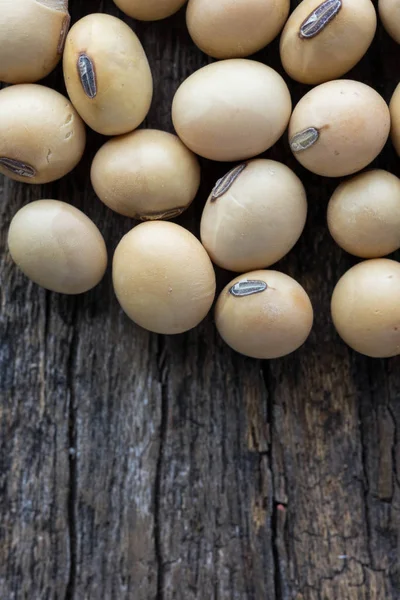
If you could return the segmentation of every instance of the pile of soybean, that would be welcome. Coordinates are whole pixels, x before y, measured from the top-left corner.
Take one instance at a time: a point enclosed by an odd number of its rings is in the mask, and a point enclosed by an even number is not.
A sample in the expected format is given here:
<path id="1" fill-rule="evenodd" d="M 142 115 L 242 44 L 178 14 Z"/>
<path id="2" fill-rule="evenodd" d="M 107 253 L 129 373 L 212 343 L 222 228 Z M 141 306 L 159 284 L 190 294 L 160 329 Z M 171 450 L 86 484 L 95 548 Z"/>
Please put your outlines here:
<path id="1" fill-rule="evenodd" d="M 332 317 L 338 333 L 351 348 L 374 358 L 400 354 L 400 263 L 383 257 L 400 248 L 400 179 L 384 170 L 364 170 L 381 152 L 391 131 L 394 146 L 400 154 L 400 86 L 395 91 L 389 107 L 375 90 L 361 82 L 341 78 L 366 54 L 376 32 L 377 16 L 371 0 L 303 0 L 290 16 L 290 0 L 188 0 L 186 25 L 197 48 L 217 60 L 190 75 L 177 90 L 171 109 L 176 134 L 140 128 L 151 106 L 153 90 L 152 74 L 142 44 L 131 28 L 121 20 L 106 14 L 89 14 L 71 26 L 67 0 L 2 0 L 0 14 L 0 81 L 11 85 L 0 90 L 0 173 L 30 185 L 52 182 L 72 171 L 84 154 L 86 138 L 85 125 L 108 138 L 91 163 L 91 180 L 96 196 L 114 212 L 143 221 L 122 238 L 113 257 L 113 286 L 119 302 L 128 317 L 142 327 L 161 334 L 178 334 L 196 327 L 210 311 L 216 295 L 214 264 L 237 274 L 216 300 L 215 321 L 221 337 L 237 352 L 264 360 L 284 356 L 296 350 L 308 339 L 313 323 L 313 307 L 305 290 L 294 278 L 269 268 L 291 251 L 304 230 L 307 213 L 307 196 L 302 182 L 285 164 L 256 157 L 272 147 L 287 130 L 291 152 L 306 169 L 322 177 L 346 177 L 335 190 L 328 206 L 328 227 L 339 247 L 364 260 L 348 271 L 337 284 L 332 297 Z M 55 199 L 43 199 L 24 206 L 11 221 L 8 239 L 10 253 L 17 266 L 33 281 L 46 289 L 65 294 L 82 294 L 97 285 L 105 274 L 108 258 L 103 236 L 93 222 L 77 208 Z M 210 191 L 201 220 L 201 241 L 184 228 L 167 220 L 180 215 L 196 197 L 201 182 L 198 155 L 214 161 L 238 162 Z M 290 91 L 282 77 L 269 66 L 247 58 L 280 35 L 281 62 L 290 79 L 314 86 L 293 109 Z M 151 21 L 168 17 L 183 6 L 186 0 L 114 0 L 118 7 L 132 18 Z M 397 0 L 379 0 L 379 15 L 388 33 L 400 44 L 400 13 Z M 62 58 L 68 97 L 36 83 L 50 73 Z"/>

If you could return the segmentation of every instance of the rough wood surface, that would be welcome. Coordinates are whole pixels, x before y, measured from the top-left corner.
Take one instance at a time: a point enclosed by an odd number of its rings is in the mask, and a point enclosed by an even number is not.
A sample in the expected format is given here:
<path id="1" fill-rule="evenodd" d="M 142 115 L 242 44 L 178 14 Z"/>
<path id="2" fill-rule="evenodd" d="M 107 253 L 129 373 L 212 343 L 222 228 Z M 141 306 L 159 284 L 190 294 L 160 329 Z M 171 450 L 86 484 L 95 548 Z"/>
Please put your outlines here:
<path id="1" fill-rule="evenodd" d="M 28 282 L 13 266 L 6 248 L 7 227 L 17 208 L 41 196 L 66 200 L 83 209 L 102 229 L 111 255 L 122 234 L 129 230 L 133 223 L 110 212 L 95 197 L 89 182 L 89 162 L 103 139 L 91 133 L 85 160 L 71 175 L 54 185 L 30 187 L 0 179 L 0 424 L 0 599 L 10 600 L 384 600 L 400 598 L 399 536 L 400 516 L 400 359 L 382 361 L 365 359 L 347 349 L 334 332 L 329 315 L 329 299 L 337 278 L 355 261 L 335 247 L 325 227 L 326 202 L 336 183 L 307 174 L 290 156 L 285 138 L 266 154 L 293 166 L 308 188 L 310 214 L 304 237 L 278 268 L 298 278 L 311 295 L 317 319 L 311 338 L 302 350 L 286 359 L 261 363 L 234 354 L 218 339 L 211 316 L 195 332 L 167 339 L 144 332 L 126 319 L 113 296 L 109 274 L 98 288 L 82 297 L 70 298 L 48 293 Z M 155 99 L 145 126 L 172 130 L 170 104 L 178 83 L 209 60 L 193 46 L 184 27 L 184 11 L 163 23 L 133 24 L 147 51 L 156 82 Z M 370 83 L 388 100 L 397 82 L 400 50 L 380 29 L 370 52 L 349 76 Z M 178 221 L 198 233 L 201 208 L 213 183 L 228 167 L 202 161 L 204 176 L 200 194 L 192 208 Z M 90 12 L 105 11 L 119 15 L 112 1 L 71 0 L 73 21 Z M 399 161 L 389 144 L 375 164 L 399 174 Z M 280 70 L 276 43 L 256 57 Z M 47 82 L 63 91 L 60 68 Z M 295 102 L 307 88 L 291 83 Z M 220 289 L 230 275 L 218 272 Z"/>

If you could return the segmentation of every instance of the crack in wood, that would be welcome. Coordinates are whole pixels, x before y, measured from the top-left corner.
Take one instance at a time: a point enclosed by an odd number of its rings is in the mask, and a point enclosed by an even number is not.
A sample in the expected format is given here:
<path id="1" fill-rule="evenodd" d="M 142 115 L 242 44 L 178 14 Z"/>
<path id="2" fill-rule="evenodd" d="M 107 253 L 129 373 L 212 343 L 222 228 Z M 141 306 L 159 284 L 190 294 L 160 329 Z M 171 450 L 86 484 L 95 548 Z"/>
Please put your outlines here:
<path id="1" fill-rule="evenodd" d="M 50 292 L 43 290 L 44 312 L 44 320 L 43 343 L 43 351 L 42 358 L 40 366 L 40 399 L 41 409 L 43 412 L 46 399 L 46 369 L 48 353 L 48 339 L 49 327 L 51 316 L 51 305 L 50 307 L 51 299 Z"/>
<path id="2" fill-rule="evenodd" d="M 65 600 L 75 600 L 76 594 L 77 562 L 77 529 L 78 525 L 77 520 L 78 487 L 77 482 L 78 471 L 77 462 L 77 437 L 75 407 L 74 378 L 74 368 L 77 350 L 78 340 L 78 333 L 76 327 L 72 325 L 73 328 L 71 337 L 69 353 L 67 365 L 67 382 L 69 394 L 68 433 L 68 440 L 69 446 L 68 450 L 69 482 L 68 505 L 67 509 L 68 515 L 68 526 L 70 563 L 69 578 L 67 584 L 65 596 Z M 71 323 L 75 324 L 77 313 L 77 305 L 74 301 Z"/>
<path id="3" fill-rule="evenodd" d="M 388 401 L 387 409 L 393 424 L 394 431 L 393 435 L 392 452 L 392 473 L 395 479 L 396 484 L 400 487 L 400 481 L 398 475 L 398 466 L 397 461 L 396 450 L 398 443 L 398 429 L 395 414 L 391 405 Z"/>
<path id="4" fill-rule="evenodd" d="M 163 471 L 163 464 L 164 452 L 168 423 L 168 400 L 167 377 L 167 369 L 165 365 L 166 355 L 166 344 L 163 337 L 159 335 L 158 340 L 159 345 L 158 350 L 157 363 L 159 370 L 159 384 L 161 388 L 161 411 L 158 458 L 156 466 L 154 500 L 154 535 L 155 553 L 157 564 L 157 600 L 163 600 L 164 596 L 165 580 L 165 562 L 163 558 L 162 543 L 162 515 L 161 502 Z"/>
<path id="5" fill-rule="evenodd" d="M 271 527 L 272 545 L 274 572 L 275 600 L 286 600 L 283 594 L 282 576 L 280 567 L 281 559 L 279 548 L 279 535 L 280 537 L 278 506 L 274 499 L 271 520 Z M 274 474 L 272 450 L 273 449 L 274 427 L 273 416 L 274 402 L 273 395 L 270 388 L 270 373 L 268 365 L 265 360 L 262 365 L 262 375 L 267 396 L 267 417 L 268 437 L 269 447 L 267 452 L 268 460 L 268 465 L 271 475 L 271 482 L 272 488 L 271 493 L 273 498 L 275 498 Z"/>
<path id="6" fill-rule="evenodd" d="M 373 555 L 370 544 L 372 531 L 371 530 L 370 513 L 369 500 L 370 486 L 368 473 L 367 456 L 367 449 L 363 425 L 363 418 L 362 403 L 360 400 L 359 405 L 359 428 L 361 451 L 361 461 L 362 465 L 364 482 L 363 483 L 364 489 L 363 498 L 363 502 L 365 514 L 365 523 L 367 543 L 367 549 L 371 568 L 373 564 Z M 367 369 L 367 378 L 369 385 L 369 389 L 373 390 L 373 383 L 370 371 L 371 370 Z M 372 392 L 370 392 L 371 400 L 372 398 Z"/>

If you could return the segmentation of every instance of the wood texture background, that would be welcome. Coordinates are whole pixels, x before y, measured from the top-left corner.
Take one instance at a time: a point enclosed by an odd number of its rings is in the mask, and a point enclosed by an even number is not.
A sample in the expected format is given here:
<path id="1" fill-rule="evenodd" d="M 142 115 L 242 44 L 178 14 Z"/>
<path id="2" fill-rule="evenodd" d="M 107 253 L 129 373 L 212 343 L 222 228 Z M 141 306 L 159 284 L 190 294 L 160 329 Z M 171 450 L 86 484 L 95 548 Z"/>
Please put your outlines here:
<path id="1" fill-rule="evenodd" d="M 371 360 L 351 352 L 335 334 L 328 311 L 334 282 L 356 261 L 335 247 L 325 225 L 327 201 L 337 182 L 308 174 L 291 157 L 285 137 L 265 155 L 294 167 L 307 187 L 310 210 L 304 237 L 278 268 L 298 279 L 310 294 L 315 308 L 315 328 L 307 344 L 298 352 L 282 360 L 259 362 L 236 355 L 218 339 L 211 315 L 196 331 L 167 339 L 140 330 L 123 315 L 112 293 L 110 269 L 101 285 L 84 296 L 72 298 L 46 292 L 29 282 L 12 264 L 6 245 L 7 228 L 14 213 L 29 201 L 41 198 L 65 199 L 83 210 L 97 223 L 105 237 L 110 254 L 133 222 L 110 212 L 96 198 L 89 183 L 89 162 L 104 139 L 91 133 L 84 161 L 65 179 L 49 186 L 27 186 L 0 179 L 0 428 L 0 599 L 12 600 L 384 600 L 400 598 L 399 535 L 400 513 L 400 360 Z M 182 12 L 162 23 L 131 23 L 145 46 L 155 78 L 155 98 L 145 126 L 172 131 L 170 108 L 175 89 L 188 75 L 209 61 L 190 41 Z M 380 28 L 368 55 L 348 77 L 372 84 L 388 101 L 399 79 L 400 50 Z M 198 234 L 202 207 L 214 181 L 230 167 L 203 161 L 203 184 L 194 205 L 177 221 Z M 90 12 L 105 11 L 122 17 L 111 1 L 70 0 L 73 21 Z M 399 174 L 399 161 L 390 144 L 375 164 Z M 255 57 L 280 70 L 277 41 Z M 45 82 L 63 91 L 61 68 Z M 290 82 L 294 103 L 308 89 Z M 218 272 L 219 290 L 231 278 L 230 274 Z"/>

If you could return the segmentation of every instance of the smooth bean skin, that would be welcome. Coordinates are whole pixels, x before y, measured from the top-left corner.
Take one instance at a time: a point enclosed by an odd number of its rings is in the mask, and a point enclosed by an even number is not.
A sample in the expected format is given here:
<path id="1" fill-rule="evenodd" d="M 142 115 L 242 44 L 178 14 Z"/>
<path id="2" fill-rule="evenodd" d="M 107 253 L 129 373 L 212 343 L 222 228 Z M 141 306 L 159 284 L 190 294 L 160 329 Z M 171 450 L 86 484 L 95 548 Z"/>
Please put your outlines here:
<path id="1" fill-rule="evenodd" d="M 226 191 L 219 197 L 214 196 L 215 190 L 211 193 L 204 208 L 201 223 L 201 239 L 213 262 L 225 269 L 237 272 L 244 272 L 270 266 L 285 256 L 297 242 L 304 228 L 307 215 L 307 201 L 305 189 L 300 180 L 286 165 L 275 161 L 263 159 L 255 159 L 239 167 L 243 169 Z"/>
<path id="2" fill-rule="evenodd" d="M 335 80 L 317 86 L 306 94 L 295 107 L 289 125 L 289 143 L 296 159 L 306 168 L 316 174 L 329 177 L 339 177 L 356 173 L 372 162 L 379 154 L 387 141 L 390 129 L 390 115 L 388 106 L 382 97 L 372 88 L 360 82 L 351 80 Z M 303 133 L 313 131 L 312 143 L 303 149 L 300 140 Z"/>
<path id="3" fill-rule="evenodd" d="M 215 319 L 217 328 L 221 336 L 230 347 L 240 353 L 253 358 L 264 359 L 271 359 L 283 357 L 297 350 L 307 339 L 311 331 L 313 323 L 313 310 L 310 299 L 301 285 L 289 276 L 278 271 L 262 270 L 248 273 L 238 276 L 225 287 L 217 301 L 215 311 Z M 267 287 L 263 291 L 237 296 L 232 293 L 240 286 L 247 285 L 255 285 L 263 284 Z"/>
<path id="4" fill-rule="evenodd" d="M 372 170 L 360 174 L 340 184 L 333 194 L 329 202 L 327 215 L 329 231 L 338 245 L 349 253 L 362 258 L 378 258 L 392 253 L 400 248 L 400 181 L 398 177 L 384 170 Z"/>
<path id="5" fill-rule="evenodd" d="M 63 62 L 64 78 L 68 94 L 74 106 L 88 126 L 98 133 L 109 136 L 113 136 L 127 133 L 137 128 L 145 118 L 151 105 L 153 90 L 152 76 L 147 58 L 139 39 L 130 27 L 121 20 L 107 14 L 94 13 L 86 16 L 73 25 L 66 39 Z"/>
<path id="6" fill-rule="evenodd" d="M 115 3 L 124 13 L 133 18 L 144 21 L 155 21 L 167 18 L 175 13 L 185 4 L 186 0 L 114 0 Z"/>
<path id="7" fill-rule="evenodd" d="M 303 0 L 292 13 L 283 30 L 280 42 L 280 54 L 283 67 L 291 78 L 304 84 L 315 85 L 339 78 L 355 66 L 365 54 L 370 46 L 375 35 L 377 24 L 376 12 L 371 0 L 342 0 L 338 13 L 334 13 L 335 5 L 339 6 L 339 2 L 330 2 L 333 9 L 331 20 L 326 19 L 325 24 L 316 35 L 309 37 L 302 36 L 301 32 L 305 22 L 319 9 L 326 13 L 329 2 L 321 2 L 317 0 Z M 315 27 L 316 18 L 312 23 Z"/>
<path id="8" fill-rule="evenodd" d="M 162 131 L 147 129 L 141 129 L 128 134 L 111 139 L 100 148 L 93 161 L 91 171 L 91 178 L 96 194 L 109 208 L 128 217 L 145 220 L 169 219 L 177 216 L 186 210 L 196 196 L 200 183 L 200 166 L 196 157 L 180 140 L 177 136 Z"/>
<path id="9" fill-rule="evenodd" d="M 209 0 L 189 0 L 186 16 L 186 20 L 189 32 L 194 42 L 203 52 L 217 59 L 243 58 L 255 53 L 269 44 L 280 32 L 287 18 L 290 7 L 290 0 L 241 0 L 219 0 L 214 2 Z"/>
<path id="10" fill-rule="evenodd" d="M 251 158 L 267 150 L 281 137 L 287 126 L 290 117 L 292 105 L 289 90 L 282 77 L 275 71 L 262 63 L 246 59 L 231 59 L 210 64 L 198 70 L 185 80 L 178 89 L 173 100 L 172 117 L 176 132 L 187 147 L 200 156 L 217 161 L 237 161 Z"/>
<path id="11" fill-rule="evenodd" d="M 332 319 L 338 333 L 345 343 L 357 352 L 373 358 L 382 358 L 400 355 L 400 305 L 398 300 L 400 295 L 400 263 L 389 259 L 380 258 L 361 262 L 356 265 L 344 274 L 337 284 L 334 290 L 331 303 Z"/>
<path id="12" fill-rule="evenodd" d="M 81 160 L 86 144 L 86 134 L 83 122 L 69 100 L 54 90 L 38 84 L 20 84 L 0 90 L 0 173 L 20 182 L 31 184 L 42 184 L 58 180 L 70 172 Z"/>
<path id="13" fill-rule="evenodd" d="M 81 211 L 67 203 L 49 199 L 32 202 L 18 211 L 11 222 L 8 237 L 9 250 L 14 261 L 24 274 L 37 284 L 51 291 L 71 295 L 83 293 L 95 287 L 103 278 L 107 264 L 107 253 L 104 239 L 95 224 Z"/>
<path id="14" fill-rule="evenodd" d="M 115 252 L 113 262 L 113 281 L 115 293 L 122 308 L 129 318 L 142 327 L 152 332 L 169 335 L 182 333 L 196 327 L 206 316 L 210 310 L 215 296 L 216 283 L 214 270 L 206 251 L 194 235 L 184 228 L 174 223 L 162 221 L 150 221 L 139 225 L 123 237 Z"/>
<path id="15" fill-rule="evenodd" d="M 0 81 L 11 84 L 28 83 L 34 83 L 42 79 L 51 73 L 60 61 L 63 52 L 65 39 L 70 25 L 70 16 L 68 10 L 68 0 L 2 0 L 0 11 Z"/>

